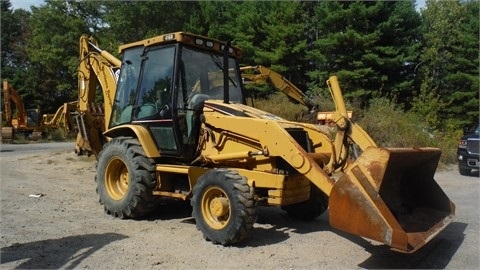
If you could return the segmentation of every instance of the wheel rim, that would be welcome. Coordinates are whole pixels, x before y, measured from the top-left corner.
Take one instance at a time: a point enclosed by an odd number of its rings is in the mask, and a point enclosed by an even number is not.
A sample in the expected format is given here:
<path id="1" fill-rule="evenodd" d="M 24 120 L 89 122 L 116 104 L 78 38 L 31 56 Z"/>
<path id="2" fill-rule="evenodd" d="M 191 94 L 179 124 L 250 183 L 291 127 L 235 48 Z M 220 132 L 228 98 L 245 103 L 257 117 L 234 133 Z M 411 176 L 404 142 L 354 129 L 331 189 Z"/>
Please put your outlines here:
<path id="1" fill-rule="evenodd" d="M 208 226 L 214 229 L 220 230 L 227 226 L 229 220 L 231 215 L 230 210 L 230 204 L 226 194 L 223 190 L 217 187 L 209 187 L 204 193 L 202 199 L 201 208 L 202 206 L 202 212 L 204 219 Z"/>
<path id="2" fill-rule="evenodd" d="M 106 190 L 108 194 L 112 199 L 117 200 L 121 200 L 125 195 L 128 190 L 130 179 L 129 175 L 128 170 L 124 162 L 119 158 L 112 158 L 108 163 L 106 167 L 105 176 L 105 182 Z"/>

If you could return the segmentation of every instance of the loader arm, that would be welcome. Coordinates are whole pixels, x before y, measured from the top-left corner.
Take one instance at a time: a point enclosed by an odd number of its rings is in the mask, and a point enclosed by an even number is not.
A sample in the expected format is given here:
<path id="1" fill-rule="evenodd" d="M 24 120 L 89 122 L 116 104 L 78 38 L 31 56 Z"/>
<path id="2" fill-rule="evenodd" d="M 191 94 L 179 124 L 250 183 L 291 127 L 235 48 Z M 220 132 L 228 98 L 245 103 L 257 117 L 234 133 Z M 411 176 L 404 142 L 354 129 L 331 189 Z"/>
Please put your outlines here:
<path id="1" fill-rule="evenodd" d="M 121 61 L 106 51 L 99 49 L 96 40 L 85 35 L 80 38 L 80 63 L 78 73 L 78 109 L 79 115 L 77 119 L 77 123 L 79 127 L 79 133 L 77 137 L 76 148 L 77 152 L 97 155 L 101 149 L 105 139 L 102 134 L 106 129 L 111 115 L 115 94 L 117 84 L 114 69 L 120 68 Z M 95 104 L 96 89 L 98 85 L 102 92 L 104 105 L 99 105 Z"/>
<path id="2" fill-rule="evenodd" d="M 328 197 L 330 224 L 337 229 L 384 243 L 397 251 L 409 253 L 414 252 L 427 243 L 453 220 L 456 207 L 433 179 L 440 155 L 440 150 L 435 148 L 380 148 L 365 131 L 349 119 L 338 82 L 336 77 L 331 77 L 328 82 L 336 108 L 334 120 L 338 127 L 337 134 L 333 142 L 318 134 L 306 124 L 289 122 L 277 117 L 251 109 L 239 104 L 230 104 L 228 109 L 218 101 L 206 101 L 203 111 L 204 118 L 199 161 L 212 166 L 219 164 L 235 167 L 245 167 L 238 171 L 248 176 L 250 185 L 266 188 L 276 188 L 276 181 L 268 183 L 263 180 L 269 178 L 265 173 L 281 176 L 283 171 L 278 169 L 280 158 L 296 171 L 291 174 L 304 179 L 316 186 Z M 346 162 L 348 155 L 348 147 L 353 141 L 364 151 L 354 162 Z M 292 129 L 302 129 L 307 134 L 309 143 L 292 133 Z M 267 193 L 272 196 L 282 196 L 280 191 Z M 341 172 L 338 178 L 332 178 L 333 172 Z M 292 194 L 285 190 L 283 194 Z"/>
<path id="3" fill-rule="evenodd" d="M 408 253 L 414 252 L 424 245 L 445 228 L 454 218 L 455 206 L 434 180 L 434 176 L 441 153 L 438 148 L 383 148 L 378 146 L 365 130 L 349 119 L 337 77 L 332 75 L 327 82 L 336 108 L 333 118 L 338 130 L 334 142 L 334 149 L 330 161 L 324 169 L 330 173 L 334 170 L 339 170 L 343 172 L 342 176 L 337 180 L 329 196 L 329 216 L 330 224 L 335 228 L 381 242 L 390 246 L 395 250 Z M 356 143 L 363 152 L 353 163 L 347 163 L 349 144 Z"/>
<path id="4" fill-rule="evenodd" d="M 212 134 L 212 130 L 217 135 L 209 135 L 208 139 L 201 141 L 206 145 L 201 145 L 201 154 L 199 159 L 211 163 L 218 163 L 230 160 L 231 161 L 235 160 L 239 161 L 251 158 L 257 159 L 278 157 L 289 163 L 292 167 L 320 189 L 324 193 L 328 196 L 334 184 L 334 180 L 322 169 L 323 164 L 316 159 L 316 157 L 323 156 L 327 157 L 331 149 L 328 137 L 306 124 L 302 127 L 309 129 L 310 139 L 316 138 L 313 142 L 314 145 L 321 145 L 321 148 L 314 152 L 309 153 L 287 132 L 286 127 L 292 126 L 293 122 L 245 117 L 239 117 L 219 114 L 215 104 L 209 101 L 204 109 L 205 123 L 205 129 L 212 129 L 204 134 Z M 247 126 L 248 128 L 248 134 L 244 133 Z M 257 169 L 262 170 L 259 164 Z"/>
<path id="5" fill-rule="evenodd" d="M 344 169 L 346 165 L 346 160 L 348 157 L 348 152 L 350 144 L 353 143 L 357 144 L 360 148 L 363 151 L 369 147 L 377 147 L 377 145 L 365 130 L 351 120 L 351 113 L 347 111 L 341 90 L 336 76 L 331 76 L 327 82 L 335 107 L 335 112 L 333 112 L 332 119 L 337 127 L 337 132 L 334 141 L 334 152 L 331 157 L 330 161 L 326 167 L 327 172 L 331 173 L 339 169 Z"/>

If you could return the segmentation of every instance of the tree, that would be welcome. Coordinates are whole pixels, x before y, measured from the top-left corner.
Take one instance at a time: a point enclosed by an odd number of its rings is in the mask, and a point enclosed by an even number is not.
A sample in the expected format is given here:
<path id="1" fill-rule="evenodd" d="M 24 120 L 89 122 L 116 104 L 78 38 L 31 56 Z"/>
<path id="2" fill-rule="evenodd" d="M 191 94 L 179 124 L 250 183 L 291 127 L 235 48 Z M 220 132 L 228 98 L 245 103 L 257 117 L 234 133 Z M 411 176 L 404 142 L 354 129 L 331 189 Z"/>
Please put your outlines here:
<path id="1" fill-rule="evenodd" d="M 425 45 L 421 57 L 422 63 L 420 67 L 420 73 L 422 77 L 422 84 L 421 91 L 415 102 L 414 109 L 422 114 L 431 125 L 438 128 L 444 127 L 448 124 L 459 126 L 478 124 L 479 56 L 479 21 L 478 17 L 479 11 L 478 2 L 472 1 L 464 3 L 458 1 L 444 1 L 426 0 L 427 8 L 423 11 L 424 23 L 423 38 Z"/>
<path id="2" fill-rule="evenodd" d="M 1 36 L 2 43 L 1 58 L 1 63 L 2 77 L 13 80 L 18 79 L 15 74 L 27 68 L 29 62 L 25 47 L 28 39 L 30 38 L 29 19 L 30 13 L 23 10 L 18 10 L 12 11 L 10 1 L 1 1 L 1 23 L 2 27 Z"/>
<path id="3" fill-rule="evenodd" d="M 358 100 L 361 105 L 366 105 L 368 100 L 374 97 L 387 97 L 405 103 L 415 87 L 413 72 L 419 52 L 419 28 L 421 21 L 419 16 L 414 7 L 414 1 L 377 1 L 367 2 L 359 1 L 347 2 L 328 1 L 304 4 L 307 25 L 306 32 L 309 37 L 309 46 L 308 56 L 312 65 L 308 74 L 311 81 L 310 88 L 314 89 L 319 87 L 323 88 L 325 81 L 329 76 L 334 74 L 338 75 L 346 97 Z"/>
<path id="4" fill-rule="evenodd" d="M 1 23 L 2 27 L 1 36 L 2 43 L 1 58 L 1 73 L 2 79 L 7 79 L 11 85 L 15 88 L 22 97 L 27 108 L 33 108 L 39 105 L 36 94 L 29 84 L 31 72 L 31 62 L 26 47 L 31 37 L 30 18 L 30 13 L 21 9 L 12 11 L 10 1 L 1 1 Z"/>
<path id="5" fill-rule="evenodd" d="M 53 112 L 62 104 L 76 99 L 77 87 L 77 75 L 76 70 L 79 62 L 78 47 L 79 38 L 83 34 L 88 33 L 91 28 L 86 22 L 85 16 L 81 16 L 81 2 L 73 2 L 47 1 L 46 4 L 40 7 L 32 7 L 32 14 L 30 20 L 32 32 L 32 36 L 27 45 L 27 51 L 31 61 L 30 69 L 33 74 L 29 83 L 30 87 L 36 91 L 43 110 L 46 112 Z"/>
<path id="6" fill-rule="evenodd" d="M 176 1 L 150 1 L 103 1 L 101 5 L 105 8 L 104 17 L 104 22 L 107 27 L 105 30 L 107 34 L 112 40 L 121 43 L 128 43 L 137 41 L 162 34 L 173 32 L 182 31 L 190 16 L 195 16 L 198 2 Z"/>
<path id="7" fill-rule="evenodd" d="M 303 33 L 304 25 L 301 19 L 301 11 L 299 2 L 295 1 L 247 1 L 235 2 L 201 1 L 198 14 L 191 18 L 187 28 L 196 32 L 222 40 L 230 40 L 243 51 L 243 56 L 241 61 L 243 65 L 264 65 L 280 73 L 299 86 L 307 84 L 304 67 L 306 43 Z M 271 89 L 267 87 L 262 89 L 268 93 Z"/>

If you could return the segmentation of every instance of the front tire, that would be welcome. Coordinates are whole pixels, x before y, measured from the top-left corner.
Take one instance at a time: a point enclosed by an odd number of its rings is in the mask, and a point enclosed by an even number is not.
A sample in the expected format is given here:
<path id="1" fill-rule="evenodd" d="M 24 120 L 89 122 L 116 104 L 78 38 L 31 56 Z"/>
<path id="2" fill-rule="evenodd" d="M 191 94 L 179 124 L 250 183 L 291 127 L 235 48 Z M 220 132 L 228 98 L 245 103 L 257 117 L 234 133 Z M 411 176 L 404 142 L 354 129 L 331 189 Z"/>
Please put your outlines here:
<path id="1" fill-rule="evenodd" d="M 205 239 L 210 240 L 215 244 L 229 245 L 237 243 L 246 237 L 253 227 L 256 217 L 255 204 L 253 194 L 253 190 L 248 184 L 246 178 L 241 176 L 235 171 L 224 169 L 213 169 L 200 177 L 193 189 L 193 196 L 191 202 L 193 208 L 192 215 L 195 219 L 197 228 L 202 232 Z"/>
<path id="2" fill-rule="evenodd" d="M 328 209 L 328 198 L 319 188 L 312 184 L 311 183 L 310 190 L 310 197 L 307 201 L 291 205 L 283 206 L 282 209 L 286 211 L 289 217 L 300 220 L 309 221 L 314 219 L 319 216 L 323 213 Z"/>
<path id="3" fill-rule="evenodd" d="M 156 199 L 153 195 L 153 190 L 156 183 L 154 162 L 146 157 L 143 149 L 137 139 L 127 138 L 118 139 L 118 138 L 105 144 L 99 156 L 96 177 L 97 187 L 100 203 L 104 205 L 104 209 L 106 213 L 119 218 L 139 218 L 148 214 L 154 209 L 155 205 Z"/>
<path id="4" fill-rule="evenodd" d="M 464 176 L 469 176 L 471 173 L 471 169 L 460 168 L 460 166 L 458 169 L 460 174 Z"/>

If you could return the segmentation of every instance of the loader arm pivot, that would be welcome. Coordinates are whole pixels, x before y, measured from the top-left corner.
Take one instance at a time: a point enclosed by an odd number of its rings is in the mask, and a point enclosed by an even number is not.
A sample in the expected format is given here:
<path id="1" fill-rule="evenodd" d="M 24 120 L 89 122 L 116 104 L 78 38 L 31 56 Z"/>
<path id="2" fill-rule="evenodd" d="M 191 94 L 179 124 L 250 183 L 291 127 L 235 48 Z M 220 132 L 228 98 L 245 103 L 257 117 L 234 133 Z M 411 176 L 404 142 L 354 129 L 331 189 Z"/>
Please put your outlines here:
<path id="1" fill-rule="evenodd" d="M 334 153 L 333 153 L 329 163 L 326 167 L 327 172 L 332 173 L 341 167 L 346 165 L 346 160 L 348 157 L 349 144 L 352 142 L 358 145 L 362 151 L 363 151 L 369 147 L 377 147 L 377 145 L 364 129 L 352 121 L 346 108 L 342 93 L 336 76 L 331 76 L 327 82 L 331 95 L 335 105 L 335 111 L 333 114 L 332 118 L 337 127 L 337 132 L 334 141 Z"/>

